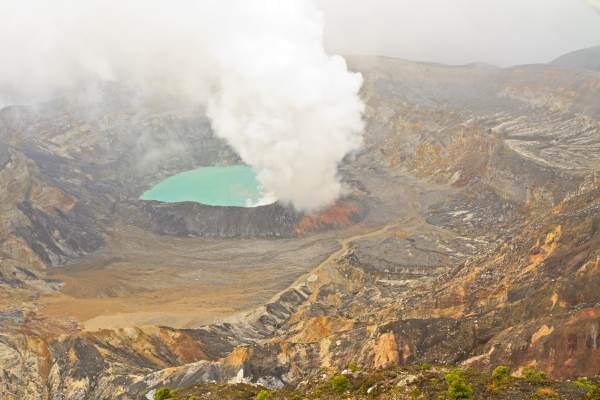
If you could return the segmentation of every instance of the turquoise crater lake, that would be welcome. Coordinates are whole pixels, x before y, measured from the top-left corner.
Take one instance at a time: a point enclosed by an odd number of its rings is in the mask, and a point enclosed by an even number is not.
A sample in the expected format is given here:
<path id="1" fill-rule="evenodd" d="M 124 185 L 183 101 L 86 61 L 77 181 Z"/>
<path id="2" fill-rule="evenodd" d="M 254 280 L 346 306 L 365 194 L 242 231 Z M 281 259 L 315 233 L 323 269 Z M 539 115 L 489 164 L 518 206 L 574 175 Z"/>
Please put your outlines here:
<path id="1" fill-rule="evenodd" d="M 169 203 L 190 202 L 195 202 L 213 206 L 244 207 L 251 207 L 261 204 L 269 204 L 263 200 L 263 191 L 252 168 L 242 165 L 220 167 L 204 167 L 178 174 L 170 177 L 157 184 L 141 196 L 141 200 L 151 200 Z"/>

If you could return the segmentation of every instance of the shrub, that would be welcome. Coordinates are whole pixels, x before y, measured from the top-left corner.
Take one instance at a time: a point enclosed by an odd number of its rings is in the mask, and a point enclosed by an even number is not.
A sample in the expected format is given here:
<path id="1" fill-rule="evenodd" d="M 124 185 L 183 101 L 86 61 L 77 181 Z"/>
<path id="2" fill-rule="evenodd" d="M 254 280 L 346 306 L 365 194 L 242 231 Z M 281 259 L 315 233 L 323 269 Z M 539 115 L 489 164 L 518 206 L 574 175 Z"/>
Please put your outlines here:
<path id="1" fill-rule="evenodd" d="M 473 389 L 471 385 L 467 382 L 463 371 L 457 369 L 446 373 L 444 375 L 448 388 L 447 394 L 449 398 L 453 400 L 466 399 L 471 399 L 473 393 Z"/>
<path id="2" fill-rule="evenodd" d="M 509 371 L 508 367 L 504 366 L 497 366 L 492 372 L 492 379 L 493 379 L 495 383 L 504 383 L 508 382 L 510 378 Z"/>
<path id="3" fill-rule="evenodd" d="M 357 372 L 358 368 L 358 366 L 356 362 L 351 362 L 348 366 L 348 370 L 349 370 L 353 373 Z"/>
<path id="4" fill-rule="evenodd" d="M 597 377 L 595 383 L 591 382 L 586 378 L 580 378 L 574 383 L 578 386 L 587 391 L 585 398 L 587 400 L 600 400 L 600 377 Z M 583 382 L 584 382 L 582 386 L 579 385 Z"/>
<path id="5" fill-rule="evenodd" d="M 427 363 L 424 363 L 420 365 L 420 370 L 424 371 L 428 371 L 432 369 L 432 366 L 431 365 Z"/>
<path id="6" fill-rule="evenodd" d="M 161 388 L 156 391 L 154 395 L 154 400 L 165 400 L 172 399 L 172 393 L 171 389 L 167 388 Z"/>
<path id="7" fill-rule="evenodd" d="M 339 394 L 343 393 L 348 389 L 349 383 L 348 379 L 344 376 L 340 375 L 334 375 L 330 380 L 330 382 L 332 390 Z"/>
<path id="8" fill-rule="evenodd" d="M 540 371 L 533 368 L 525 367 L 523 370 L 523 375 L 528 382 L 532 384 L 547 384 L 547 380 L 546 375 L 544 371 Z"/>
<path id="9" fill-rule="evenodd" d="M 589 393 L 594 387 L 594 383 L 590 382 L 588 378 L 584 377 L 578 377 L 574 382 L 575 386 L 576 386 L 581 389 L 586 391 L 586 393 Z"/>
<path id="10" fill-rule="evenodd" d="M 268 399 L 270 394 L 269 391 L 262 389 L 264 390 L 260 390 L 256 396 L 256 400 L 264 400 Z"/>
<path id="11" fill-rule="evenodd" d="M 585 399 L 588 400 L 600 400 L 600 384 L 597 384 L 593 386 L 593 387 L 586 395 Z"/>

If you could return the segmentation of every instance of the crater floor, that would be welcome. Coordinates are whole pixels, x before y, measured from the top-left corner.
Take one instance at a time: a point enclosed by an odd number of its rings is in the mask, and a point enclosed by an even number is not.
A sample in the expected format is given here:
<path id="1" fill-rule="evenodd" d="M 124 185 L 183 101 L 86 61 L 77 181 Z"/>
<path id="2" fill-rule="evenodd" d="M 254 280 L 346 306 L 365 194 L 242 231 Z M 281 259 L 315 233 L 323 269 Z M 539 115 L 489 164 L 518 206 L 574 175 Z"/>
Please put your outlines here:
<path id="1" fill-rule="evenodd" d="M 121 226 L 116 229 L 104 250 L 85 259 L 51 271 L 49 277 L 66 282 L 59 294 L 46 295 L 40 299 L 41 313 L 48 318 L 73 318 L 87 330 L 152 325 L 162 325 L 183 328 L 195 327 L 234 316 L 264 303 L 313 267 L 337 247 L 333 234 L 319 234 L 304 238 L 274 240 L 207 240 L 195 238 L 177 238 L 154 235 L 133 227 Z"/>

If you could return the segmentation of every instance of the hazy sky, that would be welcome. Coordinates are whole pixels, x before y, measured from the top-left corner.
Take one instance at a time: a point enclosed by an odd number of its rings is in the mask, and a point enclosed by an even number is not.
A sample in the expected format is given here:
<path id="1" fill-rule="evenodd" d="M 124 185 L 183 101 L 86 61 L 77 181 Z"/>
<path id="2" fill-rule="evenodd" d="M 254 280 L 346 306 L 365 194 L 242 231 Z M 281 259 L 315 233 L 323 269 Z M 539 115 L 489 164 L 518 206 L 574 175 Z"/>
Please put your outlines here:
<path id="1" fill-rule="evenodd" d="M 458 64 L 479 61 L 501 65 L 547 62 L 566 52 L 600 44 L 600 12 L 589 5 L 599 0 L 505 0 L 314 0 L 325 11 L 327 47 L 331 51 L 347 54 L 370 54 L 385 55 L 409 59 Z"/>

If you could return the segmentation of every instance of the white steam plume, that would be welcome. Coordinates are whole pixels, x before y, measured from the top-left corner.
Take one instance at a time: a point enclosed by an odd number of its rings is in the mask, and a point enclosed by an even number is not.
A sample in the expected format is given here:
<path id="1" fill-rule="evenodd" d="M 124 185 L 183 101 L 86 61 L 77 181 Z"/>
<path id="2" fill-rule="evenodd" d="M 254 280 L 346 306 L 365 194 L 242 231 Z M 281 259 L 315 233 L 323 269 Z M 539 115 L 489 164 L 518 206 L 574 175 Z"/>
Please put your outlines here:
<path id="1" fill-rule="evenodd" d="M 340 185 L 337 175 L 338 162 L 361 145 L 363 104 L 358 95 L 362 82 L 361 75 L 348 72 L 345 61 L 340 57 L 327 55 L 323 47 L 323 19 L 311 0 L 184 0 L 173 2 L 162 0 L 1 0 L 0 5 L 0 99 L 40 99 L 99 80 L 123 82 L 135 86 L 146 95 L 173 96 L 204 107 L 217 135 L 224 138 L 257 173 L 260 183 L 277 198 L 302 210 L 314 210 L 331 204 L 340 194 Z"/>
<path id="2" fill-rule="evenodd" d="M 593 7 L 598 11 L 600 11 L 600 1 L 598 0 L 587 0 L 588 4 Z"/>

